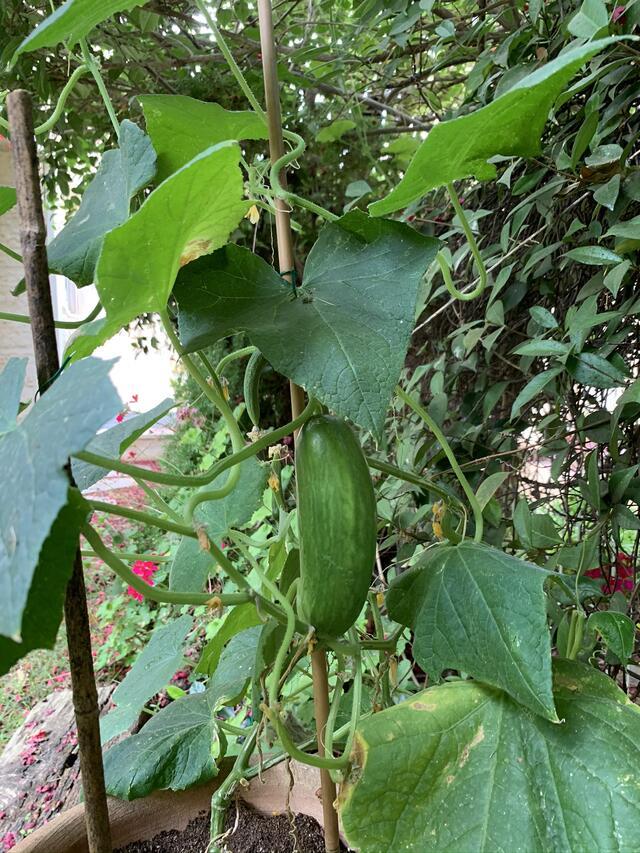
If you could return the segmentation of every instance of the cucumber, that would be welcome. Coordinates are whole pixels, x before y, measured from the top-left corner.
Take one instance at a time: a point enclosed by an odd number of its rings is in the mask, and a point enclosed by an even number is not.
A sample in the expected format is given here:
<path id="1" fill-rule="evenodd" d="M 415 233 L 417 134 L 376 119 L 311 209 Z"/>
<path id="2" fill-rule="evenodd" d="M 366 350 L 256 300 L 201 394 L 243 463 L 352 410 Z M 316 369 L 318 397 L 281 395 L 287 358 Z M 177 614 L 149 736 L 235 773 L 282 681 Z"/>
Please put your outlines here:
<path id="1" fill-rule="evenodd" d="M 254 426 L 259 427 L 260 411 L 260 382 L 263 371 L 267 364 L 266 360 L 260 351 L 257 350 L 252 353 L 247 363 L 244 376 L 243 391 L 247 412 Z"/>
<path id="2" fill-rule="evenodd" d="M 304 621 L 313 626 L 320 637 L 334 638 L 344 633 L 356 620 L 366 599 L 371 582 L 376 546 L 376 501 L 368 467 L 358 441 L 346 421 L 326 415 L 318 415 L 311 418 L 303 427 L 296 446 L 296 471 L 298 518 L 300 545 L 300 586 L 297 599 L 299 614 Z"/>

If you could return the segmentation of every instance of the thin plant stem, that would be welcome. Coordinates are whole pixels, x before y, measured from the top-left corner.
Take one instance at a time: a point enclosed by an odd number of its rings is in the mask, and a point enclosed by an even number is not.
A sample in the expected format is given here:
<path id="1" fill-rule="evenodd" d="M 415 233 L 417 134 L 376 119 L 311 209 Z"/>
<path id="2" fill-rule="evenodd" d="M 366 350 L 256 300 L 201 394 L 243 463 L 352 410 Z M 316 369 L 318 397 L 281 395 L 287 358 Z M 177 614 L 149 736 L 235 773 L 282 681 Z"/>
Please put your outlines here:
<path id="1" fill-rule="evenodd" d="M 107 90 L 98 65 L 88 47 L 85 39 L 80 39 L 79 41 L 82 54 L 85 63 L 89 71 L 93 77 L 103 101 L 118 140 L 120 137 L 120 125 L 112 102 Z"/>
<path id="2" fill-rule="evenodd" d="M 91 546 L 96 555 L 125 583 L 130 586 L 149 600 L 161 603 L 166 603 L 178 605 L 205 605 L 215 602 L 216 606 L 232 606 L 247 603 L 253 600 L 252 596 L 247 593 L 235 593 L 221 594 L 182 592 L 178 592 L 150 586 L 139 577 L 106 546 L 97 532 L 91 525 L 87 524 L 82 527 L 82 533 Z"/>
<path id="3" fill-rule="evenodd" d="M 470 249 L 478 270 L 478 284 L 470 291 L 461 291 L 455 285 L 452 279 L 449 267 L 442 253 L 438 253 L 437 260 L 447 289 L 453 298 L 463 301 L 471 301 L 479 297 L 485 290 L 488 279 L 488 273 L 471 227 L 459 200 L 453 184 L 449 182 L 446 187 L 455 211 L 459 219 Z"/>
<path id="4" fill-rule="evenodd" d="M 140 510 L 136 510 L 132 508 L 95 500 L 88 501 L 93 510 L 129 519 L 144 524 L 157 527 L 168 532 L 172 532 L 192 538 L 198 538 L 194 529 L 183 524 L 175 522 L 173 520 L 150 514 Z"/>
<path id="5" fill-rule="evenodd" d="M 76 321 L 54 321 L 55 328 L 60 329 L 76 329 L 88 322 L 96 318 L 100 312 L 103 305 L 99 302 L 86 317 Z M 31 324 L 31 318 L 27 315 L 18 314 L 6 312 L 0 312 L 0 320 L 4 320 L 26 324 Z M 21 261 L 21 258 L 15 258 Z"/>
<path id="6" fill-rule="evenodd" d="M 452 469 L 460 484 L 469 502 L 473 513 L 475 524 L 474 540 L 481 543 L 483 536 L 483 520 L 482 509 L 473 490 L 461 469 L 453 452 L 444 434 L 438 425 L 423 407 L 399 386 L 396 386 L 396 393 L 424 422 L 440 444 L 450 464 Z"/>
<path id="7" fill-rule="evenodd" d="M 22 255 L 9 248 L 9 247 L 2 243 L 0 243 L 0 250 L 11 258 L 21 264 L 23 261 Z M 1 318 L 4 319 L 12 319 L 14 318 L 11 316 Z"/>

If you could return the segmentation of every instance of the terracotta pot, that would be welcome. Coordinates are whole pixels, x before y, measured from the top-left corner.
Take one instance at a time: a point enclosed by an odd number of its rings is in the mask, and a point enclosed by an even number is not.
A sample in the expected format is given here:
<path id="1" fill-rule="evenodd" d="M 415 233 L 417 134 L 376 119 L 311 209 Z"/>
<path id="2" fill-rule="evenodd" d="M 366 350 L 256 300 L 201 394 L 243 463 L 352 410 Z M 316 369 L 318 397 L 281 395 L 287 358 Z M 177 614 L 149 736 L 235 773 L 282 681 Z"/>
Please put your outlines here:
<path id="1" fill-rule="evenodd" d="M 109 810 L 114 850 L 132 842 L 150 839 L 162 831 L 172 829 L 184 830 L 190 821 L 210 808 L 211 796 L 224 778 L 224 771 L 214 781 L 184 792 L 158 792 L 140 800 L 126 801 L 109 798 Z M 292 812 L 310 815 L 322 825 L 322 806 L 320 798 L 318 770 L 292 761 L 290 767 L 294 782 L 290 790 L 290 774 L 284 762 L 262 773 L 262 781 L 256 776 L 247 787 L 239 786 L 236 793 L 246 803 L 264 814 L 281 814 L 289 808 Z M 30 835 L 13 848 L 12 853 L 88 853 L 84 820 L 84 804 L 79 804 L 60 815 Z"/>

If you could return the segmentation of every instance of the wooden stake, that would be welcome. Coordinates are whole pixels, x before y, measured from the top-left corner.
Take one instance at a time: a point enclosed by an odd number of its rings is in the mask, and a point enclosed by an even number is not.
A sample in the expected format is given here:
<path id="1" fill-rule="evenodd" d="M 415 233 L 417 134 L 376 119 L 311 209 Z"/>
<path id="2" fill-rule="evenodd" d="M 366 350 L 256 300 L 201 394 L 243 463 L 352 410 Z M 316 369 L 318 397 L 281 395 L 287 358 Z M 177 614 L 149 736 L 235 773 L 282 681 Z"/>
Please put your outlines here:
<path id="1" fill-rule="evenodd" d="M 271 0 L 258 0 L 259 21 L 266 108 L 269 132 L 270 156 L 272 164 L 284 154 L 279 86 L 277 74 L 277 61 L 272 12 Z M 326 654 L 322 649 L 312 654 L 313 691 L 319 752 L 324 753 L 324 739 L 329 706 L 328 680 Z M 338 853 L 340 846 L 338 816 L 333 804 L 336 798 L 336 787 L 328 770 L 320 770 L 321 780 L 325 843 L 326 853 Z M 282 274 L 294 269 L 294 253 L 289 211 L 284 199 L 276 199 L 276 231 L 279 269 Z M 304 391 L 291 381 L 290 388 L 292 417 L 297 417 L 304 407 Z M 282 187 L 286 187 L 286 174 L 281 176 Z"/>
<path id="2" fill-rule="evenodd" d="M 43 394 L 59 368 L 59 363 L 50 289 L 46 248 L 46 231 L 42 207 L 36 145 L 34 136 L 32 104 L 29 92 L 17 90 L 9 94 L 7 101 L 25 277 L 38 382 Z M 91 640 L 81 555 L 78 547 L 71 578 L 67 586 L 64 608 L 74 707 L 77 730 L 89 853 L 111 853 L 112 849 L 104 777 L 99 726 L 99 714 L 91 648 Z M 73 483 L 69 467 L 69 480 Z"/>
<path id="3" fill-rule="evenodd" d="M 259 23 L 266 107 L 269 135 L 270 157 L 272 164 L 284 154 L 279 86 L 277 74 L 277 62 L 271 4 L 270 0 L 258 0 Z M 294 269 L 294 252 L 289 210 L 286 202 L 278 197 L 275 201 L 276 213 L 276 232 L 279 272 L 287 273 Z M 290 381 L 290 392 L 292 412 L 292 418 L 297 418 L 304 408 L 304 393 L 301 387 Z M 286 174 L 282 174 L 281 182 L 284 189 L 287 185 Z M 291 276 L 283 276 L 291 281 Z"/>

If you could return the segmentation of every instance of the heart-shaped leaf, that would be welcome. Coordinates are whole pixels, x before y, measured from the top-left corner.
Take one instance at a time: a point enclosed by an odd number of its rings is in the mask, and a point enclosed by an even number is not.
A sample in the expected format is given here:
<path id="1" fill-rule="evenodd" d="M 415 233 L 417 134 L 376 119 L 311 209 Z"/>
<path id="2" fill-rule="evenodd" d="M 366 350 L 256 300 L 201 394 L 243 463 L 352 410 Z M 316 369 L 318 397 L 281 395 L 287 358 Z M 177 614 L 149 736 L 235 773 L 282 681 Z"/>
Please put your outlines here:
<path id="1" fill-rule="evenodd" d="M 522 79 L 488 105 L 472 113 L 434 126 L 410 163 L 403 178 L 387 197 L 370 205 L 369 210 L 373 216 L 385 215 L 405 207 L 431 190 L 448 183 L 472 176 L 480 180 L 488 180 L 496 177 L 496 166 L 488 161 L 496 155 L 530 157 L 539 153 L 541 135 L 554 102 L 570 80 L 585 62 L 617 39 L 607 38 L 565 51 L 560 56 Z"/>
<path id="2" fill-rule="evenodd" d="M 512 853 L 571 853 L 575 851 L 634 851 L 637 846 L 637 829 L 640 822 L 640 782 L 637 769 L 640 758 L 640 712 L 608 677 L 589 667 L 568 661 L 554 661 L 554 696 L 562 723 L 554 724 L 530 713 L 504 695 L 475 682 L 453 682 L 424 691 L 412 699 L 361 721 L 356 736 L 351 777 L 341 792 L 341 816 L 347 839 L 355 848 L 370 853 L 447 853 L 508 851 Z"/>
<path id="3" fill-rule="evenodd" d="M 500 688 L 534 712 L 553 720 L 557 719 L 551 689 L 551 645 L 546 613 L 546 601 L 543 587 L 549 575 L 548 571 L 490 547 L 470 542 L 463 542 L 456 546 L 443 546 L 427 551 L 424 562 L 398 578 L 391 586 L 387 596 L 387 606 L 393 619 L 414 629 L 413 653 L 417 662 L 430 676 L 437 678 L 445 667 L 459 669 L 486 683 Z"/>
<path id="4" fill-rule="evenodd" d="M 296 294 L 269 265 L 248 251 L 232 245 L 183 269 L 174 288 L 180 311 L 180 336 L 186 348 L 193 351 L 240 330 L 245 331 L 275 369 L 299 384 L 334 411 L 379 434 L 392 393 L 402 368 L 413 327 L 418 287 L 423 274 L 437 253 L 438 241 L 421 235 L 402 223 L 371 219 L 356 209 L 323 229 L 306 262 L 304 285 Z"/>
<path id="5" fill-rule="evenodd" d="M 183 166 L 205 149 L 225 140 L 255 140 L 268 138 L 268 130 L 265 121 L 253 111 L 228 111 L 216 103 L 200 101 L 183 95 L 145 95 L 138 98 L 142 106 L 145 117 L 147 130 L 158 156 L 158 179 L 163 180 Z"/>
<path id="6" fill-rule="evenodd" d="M 0 506 L 0 597 L 4 605 L 0 609 L 0 633 L 20 642 L 22 616 L 42 547 L 56 518 L 67 501 L 69 482 L 65 467 L 71 454 L 84 449 L 103 422 L 117 412 L 121 403 L 108 375 L 113 362 L 91 359 L 69 366 L 39 399 L 21 422 L 0 435 L 0 465 L 5 483 L 19 484 L 19 488 L 4 489 Z M 9 396 L 0 406 L 5 412 L 16 403 L 15 382 L 0 385 Z"/>
<path id="7" fill-rule="evenodd" d="M 180 267 L 224 244 L 248 208 L 249 202 L 243 199 L 243 180 L 239 165 L 240 151 L 236 143 L 224 142 L 205 151 L 161 184 L 146 200 L 139 210 L 122 225 L 109 233 L 106 237 L 96 270 L 96 286 L 107 317 L 82 326 L 77 337 L 71 340 L 68 350 L 75 358 L 87 355 L 141 313 L 164 311 Z"/>

